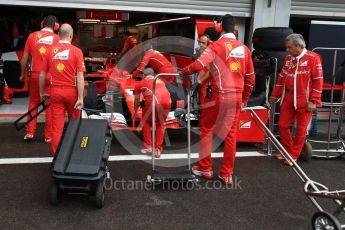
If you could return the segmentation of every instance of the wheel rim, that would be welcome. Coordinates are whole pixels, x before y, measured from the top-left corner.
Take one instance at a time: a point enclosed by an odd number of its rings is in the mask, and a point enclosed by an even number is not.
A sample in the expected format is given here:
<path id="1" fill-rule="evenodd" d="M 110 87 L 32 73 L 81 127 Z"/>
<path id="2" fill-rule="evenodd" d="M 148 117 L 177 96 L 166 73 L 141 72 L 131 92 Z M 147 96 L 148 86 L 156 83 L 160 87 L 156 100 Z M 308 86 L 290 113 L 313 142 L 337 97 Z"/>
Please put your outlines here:
<path id="1" fill-rule="evenodd" d="M 333 221 L 332 221 L 325 217 L 317 217 L 315 220 L 314 225 L 316 230 L 336 230 L 336 227 L 334 225 Z"/>

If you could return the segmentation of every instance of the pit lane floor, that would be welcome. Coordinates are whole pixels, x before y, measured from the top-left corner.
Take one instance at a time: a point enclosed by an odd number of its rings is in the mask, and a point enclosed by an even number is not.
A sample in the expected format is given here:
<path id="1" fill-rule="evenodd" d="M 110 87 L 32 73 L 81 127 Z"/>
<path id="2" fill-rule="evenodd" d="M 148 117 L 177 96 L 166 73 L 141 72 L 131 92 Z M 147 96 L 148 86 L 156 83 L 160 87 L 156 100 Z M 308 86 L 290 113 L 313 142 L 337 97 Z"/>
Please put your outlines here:
<path id="1" fill-rule="evenodd" d="M 153 190 L 144 184 L 147 174 L 151 174 L 151 164 L 147 161 L 132 160 L 128 161 L 113 161 L 109 163 L 112 180 L 107 183 L 106 199 L 104 208 L 100 210 L 96 209 L 92 197 L 73 195 L 63 196 L 60 205 L 55 207 L 51 206 L 49 202 L 49 195 L 52 178 L 48 163 L 18 164 L 0 164 L 0 223 L 1 229 L 157 229 L 311 229 L 311 218 L 316 209 L 303 193 L 303 185 L 291 168 L 283 165 L 272 157 L 262 157 L 258 155 L 254 157 L 240 157 L 236 159 L 235 182 L 234 186 L 227 188 L 220 185 L 219 181 L 209 182 L 202 180 L 192 188 L 180 187 L 176 184 Z M 0 124 L 0 159 L 33 157 L 44 158 L 50 157 L 48 145 L 44 144 L 42 136 L 38 135 L 35 142 L 27 143 L 22 142 L 23 132 L 16 132 L 12 124 Z M 301 166 L 311 178 L 328 186 L 331 190 L 345 188 L 344 178 L 345 172 L 344 159 L 340 158 L 336 160 L 321 160 L 313 159 L 309 162 L 301 162 Z M 183 152 L 182 146 L 186 146 L 186 137 L 183 130 L 168 132 L 171 144 L 166 150 L 178 149 Z M 111 157 L 130 155 L 131 148 L 122 148 L 120 140 L 113 140 Z M 239 144 L 238 152 L 255 152 L 257 149 L 255 145 Z M 170 170 L 171 160 L 161 160 L 162 170 Z M 333 210 L 334 205 L 331 201 L 322 203 L 326 210 Z M 215 171 L 219 168 L 220 158 L 215 158 L 213 162 Z M 197 143 L 198 137 L 194 134 L 191 141 Z M 219 146 L 214 152 L 221 152 L 223 146 Z M 173 160 L 178 166 L 183 160 Z M 196 144 L 191 152 L 197 152 Z M 42 133 L 42 128 L 40 124 L 38 133 Z M 139 151 L 133 153 L 139 156 Z"/>

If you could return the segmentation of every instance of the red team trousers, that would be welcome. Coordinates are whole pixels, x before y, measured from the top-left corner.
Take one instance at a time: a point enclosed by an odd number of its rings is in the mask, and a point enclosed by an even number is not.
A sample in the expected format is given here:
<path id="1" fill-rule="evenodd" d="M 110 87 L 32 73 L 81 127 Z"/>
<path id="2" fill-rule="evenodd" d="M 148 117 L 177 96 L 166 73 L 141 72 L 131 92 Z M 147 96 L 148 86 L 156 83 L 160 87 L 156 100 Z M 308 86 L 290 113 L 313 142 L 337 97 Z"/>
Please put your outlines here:
<path id="1" fill-rule="evenodd" d="M 80 111 L 74 109 L 75 103 L 77 102 L 78 94 L 76 87 L 52 86 L 51 89 L 51 95 L 50 99 L 52 114 L 52 120 L 54 121 L 52 127 L 52 136 L 51 149 L 53 156 L 55 156 L 57 148 L 59 144 L 62 133 L 64 128 L 65 118 L 65 111 L 67 111 L 68 119 L 70 120 L 73 118 L 77 119 L 80 118 Z"/>
<path id="2" fill-rule="evenodd" d="M 234 164 L 236 152 L 236 138 L 238 127 L 238 120 L 241 108 L 242 98 L 242 93 L 222 93 L 212 92 L 212 99 L 205 97 L 203 101 L 201 113 L 200 130 L 201 128 L 199 151 L 199 161 L 200 165 L 203 170 L 212 170 L 212 162 L 211 158 L 213 134 L 215 134 L 224 141 L 224 155 L 221 166 L 220 175 L 225 176 L 231 176 L 233 173 Z"/>
<path id="3" fill-rule="evenodd" d="M 299 156 L 302 150 L 305 141 L 307 129 L 309 123 L 311 119 L 312 113 L 306 110 L 306 104 L 305 107 L 298 108 L 295 111 L 294 104 L 294 96 L 293 92 L 286 91 L 280 110 L 279 122 L 278 122 L 280 137 L 280 141 L 289 154 L 290 153 L 291 157 L 296 160 Z M 291 126 L 296 118 L 296 131 L 295 136 L 292 140 L 291 131 Z"/>
<path id="4" fill-rule="evenodd" d="M 32 71 L 31 74 L 29 82 L 30 91 L 29 98 L 28 110 L 32 109 L 34 107 L 38 104 L 39 104 L 41 100 L 39 90 L 39 73 L 41 72 L 36 71 Z M 44 135 L 45 139 L 51 139 L 52 126 L 51 113 L 51 109 L 49 106 L 45 111 L 45 126 Z M 35 118 L 29 124 L 28 122 L 26 133 L 34 136 L 37 128 L 37 118 Z M 46 80 L 45 93 L 50 94 L 50 89 L 48 81 L 49 77 L 46 77 Z M 31 116 L 37 115 L 38 109 L 37 109 L 31 112 Z"/>
<path id="5" fill-rule="evenodd" d="M 155 148 L 160 150 L 161 152 L 164 139 L 165 125 L 165 121 L 170 111 L 170 107 L 171 107 L 170 103 L 165 103 L 163 104 L 156 104 L 155 107 L 156 121 L 155 126 L 156 124 L 155 139 Z M 149 148 L 152 147 L 152 110 L 151 101 L 145 101 L 145 106 L 143 107 L 142 132 L 143 132 L 144 146 L 145 148 Z"/>

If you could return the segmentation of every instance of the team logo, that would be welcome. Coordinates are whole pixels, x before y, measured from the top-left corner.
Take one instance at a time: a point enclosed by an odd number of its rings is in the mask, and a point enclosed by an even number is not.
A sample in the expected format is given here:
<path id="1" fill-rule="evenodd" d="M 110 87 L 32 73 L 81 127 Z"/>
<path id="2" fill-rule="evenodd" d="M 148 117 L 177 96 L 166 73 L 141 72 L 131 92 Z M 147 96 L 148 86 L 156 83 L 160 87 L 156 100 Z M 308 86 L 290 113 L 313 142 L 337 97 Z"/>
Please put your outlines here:
<path id="1" fill-rule="evenodd" d="M 40 54 L 45 54 L 47 52 L 46 48 L 42 46 L 43 47 L 40 47 L 38 51 L 39 51 Z"/>
<path id="2" fill-rule="evenodd" d="M 289 62 L 289 67 L 290 69 L 294 69 L 296 67 L 296 63 L 295 65 L 292 60 Z"/>
<path id="3" fill-rule="evenodd" d="M 225 43 L 226 49 L 226 56 L 228 60 L 228 56 L 229 57 L 232 50 L 232 46 L 231 43 L 227 43 L 229 42 Z"/>
<path id="4" fill-rule="evenodd" d="M 251 121 L 245 121 L 241 120 L 240 123 L 240 128 L 243 129 L 250 129 L 251 127 Z"/>
<path id="5" fill-rule="evenodd" d="M 62 72 L 63 71 L 65 67 L 64 64 L 60 62 L 60 64 L 59 62 L 56 66 L 56 69 L 60 72 Z"/>
<path id="6" fill-rule="evenodd" d="M 305 66 L 304 67 L 308 65 L 308 60 L 305 61 L 300 64 L 301 67 Z"/>
<path id="7" fill-rule="evenodd" d="M 58 48 L 53 48 L 53 53 L 56 54 L 58 53 Z"/>
<path id="8" fill-rule="evenodd" d="M 239 62 L 235 61 L 230 63 L 230 68 L 232 72 L 238 72 L 240 68 L 240 66 Z"/>
<path id="9" fill-rule="evenodd" d="M 37 38 L 40 38 L 38 39 L 42 38 L 43 34 L 42 36 L 42 33 L 38 33 L 37 36 Z"/>

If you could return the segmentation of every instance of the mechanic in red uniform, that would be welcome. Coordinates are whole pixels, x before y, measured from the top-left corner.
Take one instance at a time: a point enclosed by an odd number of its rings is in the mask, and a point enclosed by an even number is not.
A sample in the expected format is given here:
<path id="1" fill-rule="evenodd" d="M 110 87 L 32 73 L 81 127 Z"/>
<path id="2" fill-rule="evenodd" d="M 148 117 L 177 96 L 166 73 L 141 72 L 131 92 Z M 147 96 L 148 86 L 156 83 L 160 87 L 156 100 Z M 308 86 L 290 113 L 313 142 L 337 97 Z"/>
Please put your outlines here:
<path id="1" fill-rule="evenodd" d="M 135 47 L 137 44 L 137 39 L 131 35 L 132 34 L 128 31 L 127 30 L 124 34 L 124 40 L 125 38 L 124 46 L 120 54 L 119 55 L 119 59 L 127 52 L 131 49 Z"/>
<path id="2" fill-rule="evenodd" d="M 152 93 L 153 79 L 154 81 L 153 72 L 152 68 L 147 68 L 143 70 L 144 74 L 144 78 L 136 83 L 134 93 L 135 97 L 134 104 L 134 110 L 136 115 L 139 107 L 140 97 L 141 94 L 144 100 L 144 105 L 142 108 L 142 128 L 144 143 L 144 148 L 140 151 L 143 153 L 152 154 L 152 102 L 153 98 Z M 155 148 L 155 157 L 160 157 L 161 153 L 163 149 L 163 144 L 165 128 L 165 122 L 171 107 L 171 101 L 170 94 L 162 80 L 157 79 L 156 83 L 155 94 L 155 111 L 156 116 Z"/>
<path id="3" fill-rule="evenodd" d="M 52 117 L 53 122 L 52 129 L 52 140 L 51 147 L 52 155 L 55 156 L 56 150 L 60 140 L 63 131 L 65 119 L 65 112 L 67 111 L 69 120 L 72 118 L 80 118 L 80 111 L 83 107 L 83 101 L 84 79 L 83 73 L 85 69 L 83 54 L 81 50 L 71 44 L 73 37 L 73 28 L 68 24 L 62 24 L 59 33 L 60 40 L 57 45 L 53 45 L 44 61 L 42 67 L 42 71 L 40 74 L 40 93 L 42 98 L 44 95 L 44 80 L 47 72 L 49 72 L 51 76 L 50 82 L 51 82 L 50 106 L 53 112 Z"/>
<path id="4" fill-rule="evenodd" d="M 286 50 L 290 53 L 285 59 L 284 65 L 269 101 L 270 103 L 274 103 L 280 99 L 281 103 L 279 122 L 278 123 L 281 143 L 294 160 L 297 160 L 302 150 L 306 136 L 308 125 L 312 115 L 312 111 L 321 105 L 321 98 L 323 82 L 323 73 L 320 55 L 305 49 L 305 42 L 302 35 L 298 34 L 292 34 L 286 37 Z M 294 138 L 292 138 L 290 130 L 291 126 L 294 121 L 296 121 L 296 132 Z M 283 159 L 280 153 L 279 155 L 275 156 L 279 159 Z M 292 165 L 287 161 L 283 161 L 287 165 Z"/>
<path id="5" fill-rule="evenodd" d="M 200 106 L 203 106 L 205 97 L 207 96 L 206 91 L 209 84 L 209 82 L 208 80 L 210 75 L 208 69 L 208 67 L 204 67 L 199 73 L 199 77 L 198 82 L 199 83 L 198 90 L 199 100 Z M 200 36 L 198 41 L 200 48 L 200 53 L 203 53 L 209 44 L 212 42 L 207 34 L 205 34 Z"/>
<path id="6" fill-rule="evenodd" d="M 54 30 L 58 30 L 59 25 L 55 16 L 47 16 L 42 22 L 42 26 L 43 28 L 39 31 L 34 32 L 30 34 L 25 45 L 23 56 L 21 60 L 21 74 L 19 78 L 22 81 L 28 62 L 30 53 L 31 55 L 31 74 L 29 82 L 30 91 L 28 109 L 29 110 L 36 106 L 41 100 L 39 92 L 39 71 L 42 67 L 43 60 L 51 46 L 56 44 L 60 38 L 54 32 Z M 45 112 L 45 129 L 44 134 L 45 142 L 50 144 L 51 140 L 51 131 L 52 127 L 51 114 L 51 109 L 52 108 L 48 107 Z M 24 137 L 24 140 L 28 141 L 33 139 L 34 137 L 37 125 L 37 118 L 29 123 L 27 127 L 26 134 Z M 47 78 L 46 86 L 45 90 L 49 95 L 49 78 Z M 30 114 L 33 116 L 37 113 L 37 109 Z"/>
<path id="7" fill-rule="evenodd" d="M 149 41 L 145 41 L 143 47 L 145 51 L 145 54 L 140 64 L 137 68 L 132 74 L 133 79 L 134 78 L 147 66 L 152 67 L 155 72 L 155 74 L 166 73 L 171 73 L 175 74 L 176 72 L 174 67 L 168 60 L 165 56 L 158 51 L 153 49 L 152 46 Z M 161 78 L 164 82 L 172 84 L 176 84 L 176 77 L 172 76 L 162 76 Z"/>
<path id="8" fill-rule="evenodd" d="M 236 150 L 236 136 L 238 128 L 238 119 L 241 108 L 245 106 L 252 91 L 255 79 L 253 64 L 250 49 L 238 41 L 233 33 L 235 25 L 234 18 L 230 15 L 225 15 L 222 19 L 222 31 L 219 40 L 212 42 L 198 59 L 190 65 L 182 69 L 182 75 L 188 75 L 199 71 L 209 65 L 211 87 L 212 91 L 212 98 L 205 98 L 204 104 L 208 104 L 207 108 L 202 108 L 201 115 L 201 129 L 199 151 L 199 166 L 193 166 L 192 171 L 195 175 L 199 175 L 206 179 L 213 179 L 213 174 L 211 156 L 213 133 L 217 134 L 221 139 L 224 139 L 224 155 L 218 177 L 224 184 L 228 185 L 232 184 L 232 179 Z"/>

